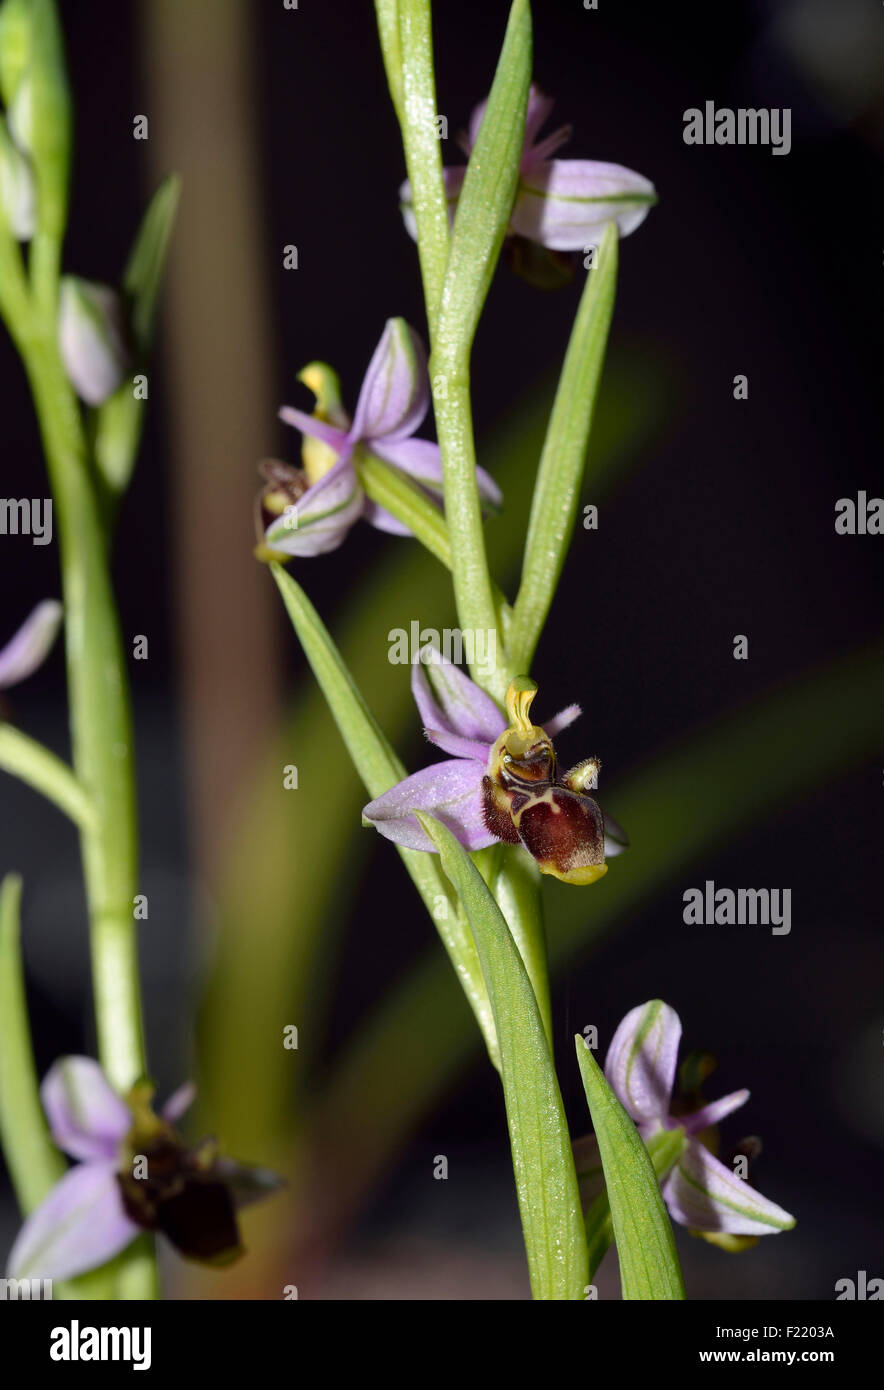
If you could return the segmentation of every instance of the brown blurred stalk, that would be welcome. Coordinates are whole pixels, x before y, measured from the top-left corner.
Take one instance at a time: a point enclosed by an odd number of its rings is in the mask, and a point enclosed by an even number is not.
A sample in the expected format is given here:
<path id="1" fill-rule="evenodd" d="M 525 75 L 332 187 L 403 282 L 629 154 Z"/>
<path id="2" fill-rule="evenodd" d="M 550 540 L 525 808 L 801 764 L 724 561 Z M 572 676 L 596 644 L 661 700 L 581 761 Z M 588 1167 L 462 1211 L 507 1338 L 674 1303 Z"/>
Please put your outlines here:
<path id="1" fill-rule="evenodd" d="M 144 0 L 140 8 L 141 52 L 149 95 L 149 147 L 154 181 L 173 169 L 183 176 L 183 191 L 170 260 L 164 352 L 171 427 L 171 504 L 176 548 L 176 590 L 193 847 L 197 874 L 211 884 L 243 781 L 276 718 L 278 697 L 272 623 L 272 602 L 263 568 L 252 559 L 252 500 L 256 487 L 255 463 L 274 419 L 259 170 L 252 7 L 244 0 Z"/>

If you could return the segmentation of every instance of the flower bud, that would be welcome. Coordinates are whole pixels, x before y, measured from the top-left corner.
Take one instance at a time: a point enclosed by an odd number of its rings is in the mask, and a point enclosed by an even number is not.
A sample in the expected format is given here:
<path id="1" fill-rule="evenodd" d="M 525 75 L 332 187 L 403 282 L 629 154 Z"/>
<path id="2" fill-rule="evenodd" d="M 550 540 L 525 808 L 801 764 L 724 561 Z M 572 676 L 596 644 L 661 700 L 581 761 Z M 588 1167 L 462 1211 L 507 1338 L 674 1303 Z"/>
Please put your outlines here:
<path id="1" fill-rule="evenodd" d="M 59 346 L 67 373 L 78 395 L 91 406 L 99 405 L 114 393 L 123 381 L 132 364 L 121 300 L 115 291 L 106 286 L 67 276 L 61 282 L 59 320 Z"/>
<path id="2" fill-rule="evenodd" d="M 0 96 L 7 107 L 11 105 L 29 61 L 31 30 L 31 0 L 4 0 L 0 7 Z"/>
<path id="3" fill-rule="evenodd" d="M 33 171 L 29 160 L 11 139 L 4 123 L 0 119 L 0 214 L 17 240 L 24 242 L 32 239 L 36 226 L 36 191 Z"/>

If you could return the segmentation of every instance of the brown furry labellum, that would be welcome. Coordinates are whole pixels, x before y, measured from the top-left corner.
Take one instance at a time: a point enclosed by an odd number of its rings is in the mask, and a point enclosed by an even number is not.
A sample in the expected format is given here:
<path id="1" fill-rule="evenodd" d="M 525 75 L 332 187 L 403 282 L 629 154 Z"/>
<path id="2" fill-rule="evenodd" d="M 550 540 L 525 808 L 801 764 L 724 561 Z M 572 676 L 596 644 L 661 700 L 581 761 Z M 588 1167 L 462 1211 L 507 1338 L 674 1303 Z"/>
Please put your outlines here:
<path id="1" fill-rule="evenodd" d="M 488 773 L 483 779 L 483 813 L 487 829 L 502 841 L 524 845 L 543 872 L 570 884 L 585 885 L 596 881 L 606 873 L 604 816 L 597 802 L 588 792 L 597 788 L 600 763 L 597 758 L 588 758 L 560 776 L 552 742 L 544 730 L 530 722 L 529 710 L 537 689 L 535 682 L 521 676 L 512 682 L 507 693 L 506 704 L 511 723 L 494 744 L 489 759 Z"/>

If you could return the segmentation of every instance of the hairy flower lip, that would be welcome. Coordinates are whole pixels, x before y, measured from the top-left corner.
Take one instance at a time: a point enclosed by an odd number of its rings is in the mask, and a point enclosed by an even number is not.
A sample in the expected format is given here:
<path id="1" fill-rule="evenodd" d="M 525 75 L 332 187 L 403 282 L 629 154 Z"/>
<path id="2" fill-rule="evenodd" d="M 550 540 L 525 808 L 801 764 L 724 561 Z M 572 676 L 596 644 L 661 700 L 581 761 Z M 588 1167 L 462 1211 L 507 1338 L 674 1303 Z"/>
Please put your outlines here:
<path id="1" fill-rule="evenodd" d="M 495 771 L 509 723 L 492 698 L 432 646 L 429 661 L 416 661 L 412 671 L 412 692 L 428 739 L 451 756 L 404 779 L 363 808 L 363 822 L 374 826 L 383 836 L 406 847 L 432 853 L 435 849 L 414 814 L 421 810 L 440 818 L 470 852 L 497 843 L 504 835 L 490 829 L 485 786 L 490 772 Z M 530 846 L 551 846 L 526 819 L 524 835 L 510 821 L 504 837 L 529 849 L 544 872 L 555 872 Z M 537 730 L 550 740 L 579 717 L 581 707 L 571 704 Z M 570 882 L 587 882 L 601 876 L 603 864 L 581 879 L 576 862 Z M 521 797 L 516 811 L 524 817 L 528 797 Z M 564 786 L 559 791 L 563 798 L 571 795 Z M 523 729 L 533 728 L 526 716 Z M 614 854 L 622 845 L 611 843 Z"/>
<path id="2" fill-rule="evenodd" d="M 24 1222 L 9 1254 L 7 1275 L 12 1278 L 70 1278 L 103 1264 L 123 1250 L 143 1229 L 162 1230 L 185 1256 L 216 1261 L 238 1236 L 233 1212 L 239 1205 L 237 1184 L 257 1180 L 265 1193 L 271 1190 L 270 1174 L 215 1158 L 214 1145 L 189 1148 L 177 1137 L 173 1125 L 194 1099 L 194 1088 L 188 1082 L 174 1093 L 157 1116 L 151 1108 L 153 1085 L 139 1082 L 126 1100 L 115 1092 L 95 1059 L 75 1056 L 60 1059 L 50 1068 L 41 1087 L 41 1098 L 54 1142 L 76 1161 Z M 141 1158 L 148 1170 L 142 1177 L 132 1167 Z M 197 1195 L 188 1215 L 188 1193 L 192 1188 Z"/>

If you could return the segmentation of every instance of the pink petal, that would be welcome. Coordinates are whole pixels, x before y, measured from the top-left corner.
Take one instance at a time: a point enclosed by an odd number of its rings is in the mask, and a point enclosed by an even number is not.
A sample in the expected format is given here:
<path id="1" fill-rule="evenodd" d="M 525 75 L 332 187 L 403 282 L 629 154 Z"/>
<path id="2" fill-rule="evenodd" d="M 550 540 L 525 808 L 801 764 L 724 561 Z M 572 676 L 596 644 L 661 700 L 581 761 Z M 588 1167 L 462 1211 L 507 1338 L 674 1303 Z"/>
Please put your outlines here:
<path id="1" fill-rule="evenodd" d="M 98 1062 L 89 1057 L 72 1056 L 60 1059 L 50 1069 L 41 1085 L 41 1098 L 54 1140 L 59 1147 L 76 1158 L 86 1160 L 100 1159 L 115 1160 L 121 1144 L 132 1127 L 133 1117 L 128 1107 L 111 1086 Z"/>
<path id="2" fill-rule="evenodd" d="M 415 810 L 425 811 L 442 821 L 469 851 L 483 848 L 497 842 L 485 827 L 482 811 L 481 783 L 485 766 L 470 760 L 447 760 L 424 769 L 407 778 L 364 807 L 362 815 L 385 837 L 412 849 L 434 851 L 434 847 L 414 815 Z"/>
<path id="3" fill-rule="evenodd" d="M 466 758 L 481 763 L 484 768 L 488 761 L 489 745 L 479 740 L 474 740 L 449 732 L 425 728 L 423 732 L 430 742 L 457 758 Z"/>
<path id="4" fill-rule="evenodd" d="M 412 670 L 412 690 L 424 727 L 460 735 L 469 739 L 482 741 L 488 748 L 506 728 L 506 720 L 491 697 L 455 665 L 445 659 L 433 644 L 422 649 L 428 658 L 415 663 Z"/>
<path id="5" fill-rule="evenodd" d="M 580 250 L 597 243 L 606 222 L 616 221 L 621 238 L 628 235 L 641 224 L 655 199 L 654 187 L 647 179 L 635 172 L 618 165 L 595 161 L 569 160 L 551 160 L 531 166 L 523 172 L 511 220 L 511 231 L 554 250 Z"/>
<path id="6" fill-rule="evenodd" d="M 374 527 L 386 533 L 406 537 L 412 534 L 409 528 L 379 504 L 366 499 L 363 514 L 363 519 Z"/>
<path id="7" fill-rule="evenodd" d="M 285 423 L 297 429 L 302 433 L 323 442 L 340 454 L 345 452 L 347 444 L 347 433 L 335 426 L 295 407 L 285 406 L 279 410 L 279 418 Z"/>
<path id="8" fill-rule="evenodd" d="M 265 542 L 269 548 L 294 556 L 310 557 L 334 550 L 343 542 L 350 528 L 363 515 L 364 495 L 360 487 L 350 458 L 349 449 L 324 476 L 304 493 L 300 499 L 269 525 L 265 533 Z"/>
<path id="9" fill-rule="evenodd" d="M 372 452 L 409 475 L 428 489 L 438 494 L 441 500 L 443 489 L 443 473 L 439 446 L 429 441 L 410 438 L 398 442 L 373 445 Z M 486 509 L 496 511 L 501 507 L 503 500 L 502 492 L 488 473 L 477 466 L 476 475 L 480 497 L 486 505 Z"/>
<path id="10" fill-rule="evenodd" d="M 750 1092 L 743 1088 L 708 1104 L 692 1114 L 678 1118 L 689 1135 L 695 1135 L 707 1128 L 718 1123 L 727 1116 L 743 1106 L 749 1098 Z"/>
<path id="11" fill-rule="evenodd" d="M 419 427 L 428 410 L 430 395 L 426 353 L 420 338 L 402 318 L 387 320 L 384 332 L 371 360 L 362 385 L 349 437 L 352 443 L 362 440 L 394 441 L 408 437 Z"/>
<path id="12" fill-rule="evenodd" d="M 26 679 L 43 663 L 56 638 L 62 619 L 62 606 L 57 600 L 46 600 L 37 605 L 24 623 L 0 652 L 0 689 L 7 688 Z"/>
<path id="13" fill-rule="evenodd" d="M 571 704 L 559 712 L 550 720 L 544 722 L 543 727 L 552 740 L 563 730 L 568 727 L 580 717 L 582 713 L 581 707 L 577 704 Z"/>
<path id="14" fill-rule="evenodd" d="M 693 1230 L 759 1236 L 789 1229 L 795 1225 L 795 1219 L 782 1208 L 766 1199 L 717 1159 L 696 1140 L 691 1140 L 663 1187 L 664 1200 L 674 1220 Z"/>
<path id="15" fill-rule="evenodd" d="M 75 1165 L 52 1189 L 42 1204 L 27 1218 L 10 1252 L 7 1272 L 9 1277 L 65 1279 L 102 1265 L 125 1248 L 140 1230 L 125 1213 L 114 1165 L 96 1162 Z"/>
<path id="16" fill-rule="evenodd" d="M 637 1123 L 664 1122 L 668 1116 L 670 1099 L 674 1082 L 681 1027 L 678 1014 L 661 1000 L 652 1000 L 631 1010 L 620 1023 L 609 1048 L 605 1064 L 606 1077 L 630 1115 Z"/>
<path id="17" fill-rule="evenodd" d="M 191 1082 L 185 1082 L 168 1098 L 162 1110 L 163 1118 L 169 1123 L 174 1125 L 183 1116 L 193 1103 L 196 1095 L 196 1086 Z"/>

